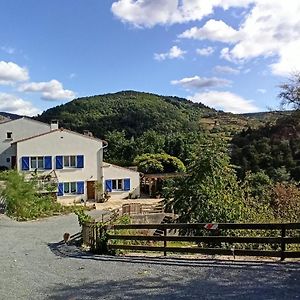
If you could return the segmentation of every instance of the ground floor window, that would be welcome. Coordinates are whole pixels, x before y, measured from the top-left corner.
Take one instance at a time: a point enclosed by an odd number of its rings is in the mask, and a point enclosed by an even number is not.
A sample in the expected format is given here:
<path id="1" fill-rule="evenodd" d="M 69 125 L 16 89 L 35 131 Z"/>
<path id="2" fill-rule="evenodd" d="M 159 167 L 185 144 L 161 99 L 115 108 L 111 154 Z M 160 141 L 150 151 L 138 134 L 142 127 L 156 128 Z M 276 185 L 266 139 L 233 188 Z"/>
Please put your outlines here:
<path id="1" fill-rule="evenodd" d="M 112 182 L 112 190 L 123 190 L 123 185 L 124 187 L 123 180 L 124 179 L 113 179 Z"/>
<path id="2" fill-rule="evenodd" d="M 64 194 L 76 194 L 77 192 L 76 182 L 65 182 L 64 185 Z"/>
<path id="3" fill-rule="evenodd" d="M 106 192 L 123 191 L 129 191 L 131 187 L 130 178 L 125 178 L 123 179 L 109 179 L 105 180 L 105 190 Z"/>
<path id="4" fill-rule="evenodd" d="M 85 186 L 84 181 L 79 181 L 75 182 L 62 182 L 58 184 L 58 196 L 68 195 L 75 194 L 84 194 L 85 192 Z"/>

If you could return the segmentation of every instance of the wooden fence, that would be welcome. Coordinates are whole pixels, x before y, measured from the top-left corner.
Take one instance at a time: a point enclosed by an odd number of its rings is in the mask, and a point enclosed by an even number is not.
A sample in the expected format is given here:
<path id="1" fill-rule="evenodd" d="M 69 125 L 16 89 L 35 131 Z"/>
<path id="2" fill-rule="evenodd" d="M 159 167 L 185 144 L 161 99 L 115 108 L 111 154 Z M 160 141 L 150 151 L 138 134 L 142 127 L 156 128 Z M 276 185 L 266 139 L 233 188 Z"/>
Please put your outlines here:
<path id="1" fill-rule="evenodd" d="M 283 260 L 286 258 L 300 258 L 300 223 L 237 224 L 230 224 L 226 223 L 218 224 L 208 224 L 202 223 L 192 224 L 172 223 L 170 224 L 139 224 L 117 225 L 109 225 L 103 228 L 104 232 L 98 233 L 102 236 L 105 235 L 107 240 L 108 250 L 150 251 L 163 252 L 165 256 L 169 253 L 196 253 L 212 255 L 254 256 L 279 257 Z M 173 247 L 171 242 L 186 242 L 182 245 Z M 161 235 L 153 235 L 153 231 L 161 231 Z M 294 245 L 291 249 L 287 249 L 287 245 Z M 206 229 L 210 227 L 216 229 Z M 181 232 L 180 236 L 177 231 Z M 182 232 L 186 233 L 183 236 Z"/>
<path id="2" fill-rule="evenodd" d="M 142 214 L 146 214 L 163 213 L 164 211 L 164 207 L 162 203 L 149 204 L 133 203 L 129 203 L 127 204 L 123 204 L 122 207 L 122 215 L 131 215 Z"/>

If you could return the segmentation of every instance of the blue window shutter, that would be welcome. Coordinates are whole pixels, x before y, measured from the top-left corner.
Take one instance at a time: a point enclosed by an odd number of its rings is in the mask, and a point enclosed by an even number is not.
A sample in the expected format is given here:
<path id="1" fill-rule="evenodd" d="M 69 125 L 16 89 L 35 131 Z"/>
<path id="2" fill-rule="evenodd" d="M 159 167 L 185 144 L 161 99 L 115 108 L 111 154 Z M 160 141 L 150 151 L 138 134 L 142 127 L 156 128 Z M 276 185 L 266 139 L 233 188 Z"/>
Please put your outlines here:
<path id="1" fill-rule="evenodd" d="M 49 170 L 53 169 L 52 168 L 52 157 L 50 156 L 45 156 L 44 159 L 44 169 Z"/>
<path id="2" fill-rule="evenodd" d="M 63 196 L 64 192 L 63 187 L 64 186 L 63 183 L 59 183 L 58 186 L 58 191 L 57 196 Z"/>
<path id="3" fill-rule="evenodd" d="M 79 168 L 83 168 L 84 166 L 84 156 L 82 155 L 78 155 L 77 158 L 77 166 L 75 167 Z"/>
<path id="4" fill-rule="evenodd" d="M 80 181 L 78 182 L 77 183 L 77 194 L 84 194 L 84 181 Z"/>
<path id="5" fill-rule="evenodd" d="M 56 169 L 63 169 L 63 156 L 56 156 Z"/>
<path id="6" fill-rule="evenodd" d="M 124 189 L 125 191 L 129 191 L 130 189 L 130 178 L 126 178 L 125 180 L 124 178 Z"/>
<path id="7" fill-rule="evenodd" d="M 112 180 L 105 180 L 105 191 L 110 192 L 112 192 Z"/>
<path id="8" fill-rule="evenodd" d="M 22 164 L 22 170 L 29 170 L 30 166 L 29 168 L 29 157 L 27 157 L 23 156 L 21 160 Z"/>

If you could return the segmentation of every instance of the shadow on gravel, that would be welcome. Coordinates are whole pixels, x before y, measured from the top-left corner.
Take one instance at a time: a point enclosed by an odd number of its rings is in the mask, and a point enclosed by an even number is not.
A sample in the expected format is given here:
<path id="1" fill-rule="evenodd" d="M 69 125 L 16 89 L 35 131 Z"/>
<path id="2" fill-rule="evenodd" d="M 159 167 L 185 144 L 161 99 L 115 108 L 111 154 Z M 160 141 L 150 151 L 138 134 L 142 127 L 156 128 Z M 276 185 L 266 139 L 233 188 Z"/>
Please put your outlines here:
<path id="1" fill-rule="evenodd" d="M 200 299 L 295 299 L 299 296 L 299 273 L 289 272 L 281 274 L 281 272 L 271 272 L 267 270 L 256 271 L 246 270 L 240 272 L 215 269 L 201 271 L 198 269 L 180 269 L 173 272 L 163 268 L 164 274 L 158 271 L 154 268 L 149 268 L 144 271 L 134 272 L 128 272 L 125 279 L 117 280 L 105 280 L 107 274 L 100 274 L 100 280 L 87 282 L 76 285 L 59 285 L 46 292 L 49 296 L 47 299 L 57 300 L 102 299 Z M 113 266 L 107 269 L 107 273 L 115 271 Z M 294 278 L 296 274 L 298 277 Z"/>
<path id="2" fill-rule="evenodd" d="M 80 249 L 81 241 L 80 233 L 76 233 L 70 237 L 70 239 L 67 243 L 63 241 L 62 241 L 55 243 L 48 243 L 48 246 L 51 251 L 56 255 L 62 257 L 82 258 L 87 257 L 91 257 L 94 255 L 90 252 L 85 252 Z"/>
<path id="3" fill-rule="evenodd" d="M 300 262 L 282 262 L 284 263 L 265 261 L 233 261 L 206 259 L 192 259 L 161 257 L 117 256 L 97 255 L 87 252 L 82 252 L 75 242 L 68 245 L 63 242 L 49 244 L 49 248 L 56 255 L 76 259 L 80 259 L 82 263 L 86 260 L 98 264 L 105 264 L 105 273 L 93 274 L 82 283 L 75 285 L 57 285 L 44 292 L 49 295 L 47 299 L 54 300 L 109 299 L 184 299 L 300 299 Z M 117 276 L 112 277 L 115 271 Z M 124 276 L 120 275 L 124 272 Z"/>
<path id="4" fill-rule="evenodd" d="M 269 269 L 270 271 L 289 270 L 294 270 L 300 272 L 300 261 L 290 262 L 262 261 L 232 260 L 210 259 L 203 259 L 199 258 L 195 259 L 187 258 L 158 257 L 136 256 L 119 256 L 95 255 L 90 252 L 85 252 L 80 249 L 77 243 L 66 244 L 62 241 L 57 243 L 48 244 L 48 246 L 55 255 L 62 257 L 67 257 L 81 259 L 85 259 L 102 262 L 116 262 L 124 264 L 141 264 L 160 265 L 171 266 L 202 267 L 213 267 L 235 269 L 243 269 L 243 268 L 259 270 L 260 269 Z"/>

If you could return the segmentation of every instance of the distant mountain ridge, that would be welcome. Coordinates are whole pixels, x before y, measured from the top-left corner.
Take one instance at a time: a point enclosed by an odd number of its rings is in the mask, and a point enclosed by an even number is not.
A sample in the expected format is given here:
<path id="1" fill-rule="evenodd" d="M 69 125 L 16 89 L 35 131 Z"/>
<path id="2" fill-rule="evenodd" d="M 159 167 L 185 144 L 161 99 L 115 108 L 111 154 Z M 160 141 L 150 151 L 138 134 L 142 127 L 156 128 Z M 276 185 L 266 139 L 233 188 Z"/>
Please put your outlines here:
<path id="1" fill-rule="evenodd" d="M 79 98 L 65 104 L 47 110 L 35 118 L 41 121 L 49 122 L 53 119 L 57 119 L 63 127 L 80 132 L 84 130 L 89 130 L 99 137 L 104 137 L 108 131 L 125 131 L 127 137 L 133 137 L 140 136 L 144 132 L 151 129 L 161 133 L 166 133 L 182 131 L 191 131 L 200 129 L 199 118 L 206 114 L 214 113 L 217 111 L 199 103 L 195 103 L 183 98 L 171 96 L 162 96 L 150 93 L 131 91 L 122 91 L 120 92 Z"/>
<path id="2" fill-rule="evenodd" d="M 0 112 L 0 123 L 2 122 L 6 122 L 6 121 L 18 119 L 23 117 L 23 116 L 16 114 L 5 112 Z"/>

